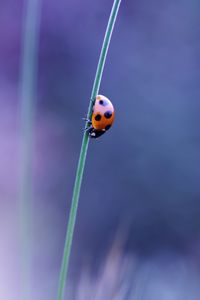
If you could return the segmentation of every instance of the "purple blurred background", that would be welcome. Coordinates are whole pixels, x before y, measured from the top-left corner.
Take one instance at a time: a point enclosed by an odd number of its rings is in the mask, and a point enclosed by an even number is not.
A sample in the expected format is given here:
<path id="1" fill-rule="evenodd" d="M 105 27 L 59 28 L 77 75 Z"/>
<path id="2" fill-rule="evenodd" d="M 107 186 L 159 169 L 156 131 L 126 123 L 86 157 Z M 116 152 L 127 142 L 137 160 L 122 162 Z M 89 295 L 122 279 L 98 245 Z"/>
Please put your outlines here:
<path id="1" fill-rule="evenodd" d="M 177 283 L 178 292 L 192 277 L 192 283 L 199 281 L 200 215 L 200 100 L 200 60 L 199 56 L 200 42 L 200 24 L 199 1 L 158 0 L 122 1 L 111 43 L 101 86 L 100 92 L 112 100 L 116 110 L 116 120 L 112 129 L 98 140 L 90 142 L 83 183 L 70 265 L 69 276 L 73 286 L 85 286 L 79 278 L 85 269 L 95 275 L 107 257 L 119 229 L 123 228 L 127 237 L 120 252 L 121 258 L 133 257 L 137 262 L 137 278 L 141 277 L 142 286 L 152 285 L 147 295 L 136 294 L 136 299 L 187 299 L 178 293 L 172 296 L 173 284 L 164 286 L 156 281 L 163 276 L 162 270 L 167 269 L 170 277 L 181 278 L 182 273 L 187 278 Z M 67 220 L 84 125 L 81 118 L 86 114 L 99 54 L 112 2 L 107 0 L 65 1 L 56 2 L 44 0 L 42 4 L 39 45 L 37 84 L 34 121 L 32 231 L 32 279 L 33 299 L 55 299 Z M 1 157 L 0 222 L 1 226 L 0 263 L 0 299 L 18 299 L 17 292 L 19 282 L 20 262 L 18 215 L 19 154 L 20 132 L 20 83 L 23 22 L 23 1 L 1 1 L 0 6 L 0 58 L 1 144 L 0 149 Z M 69 299 L 118 299 L 111 296 L 85 296 L 81 293 Z M 191 284 L 187 289 L 191 299 L 197 299 L 200 291 Z M 144 275 L 144 268 L 150 270 L 150 282 Z M 129 272 L 127 281 L 132 287 L 132 277 Z M 179 267 L 170 269 L 171 264 Z"/>

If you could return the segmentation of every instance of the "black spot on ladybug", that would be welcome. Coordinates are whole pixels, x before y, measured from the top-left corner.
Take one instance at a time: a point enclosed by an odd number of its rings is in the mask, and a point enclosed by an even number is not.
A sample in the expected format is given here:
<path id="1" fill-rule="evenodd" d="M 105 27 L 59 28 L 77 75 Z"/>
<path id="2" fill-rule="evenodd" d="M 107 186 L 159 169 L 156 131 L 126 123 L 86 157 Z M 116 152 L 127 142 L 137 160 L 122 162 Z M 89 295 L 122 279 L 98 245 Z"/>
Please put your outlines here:
<path id="1" fill-rule="evenodd" d="M 106 100 L 101 100 L 100 99 L 99 104 L 103 106 L 106 106 L 110 103 Z"/>
<path id="2" fill-rule="evenodd" d="M 109 119 L 109 117 L 110 119 L 112 115 L 112 111 L 106 111 L 104 114 L 105 118 Z"/>
<path id="3" fill-rule="evenodd" d="M 96 122 L 97 121 L 100 121 L 101 119 L 101 115 L 99 114 L 98 113 L 95 117 Z"/>
<path id="4" fill-rule="evenodd" d="M 111 126 L 111 125 L 107 125 L 105 128 L 106 132 Z"/>

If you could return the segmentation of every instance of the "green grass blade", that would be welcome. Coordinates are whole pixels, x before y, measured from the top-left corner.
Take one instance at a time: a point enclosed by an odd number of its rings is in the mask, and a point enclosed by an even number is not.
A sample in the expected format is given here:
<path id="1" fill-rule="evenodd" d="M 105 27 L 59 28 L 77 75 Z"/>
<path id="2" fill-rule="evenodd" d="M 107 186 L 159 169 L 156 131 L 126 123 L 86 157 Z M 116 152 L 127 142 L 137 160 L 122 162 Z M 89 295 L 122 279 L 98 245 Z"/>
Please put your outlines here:
<path id="1" fill-rule="evenodd" d="M 89 141 L 89 138 L 87 132 L 84 132 L 80 154 L 79 159 L 76 175 L 73 193 L 70 212 L 69 217 L 64 248 L 62 261 L 60 273 L 57 300 L 64 300 L 64 293 L 67 274 L 68 270 L 69 260 L 71 249 L 76 218 L 79 198 L 83 174 L 86 158 Z M 91 119 L 92 109 L 96 95 L 98 94 L 102 76 L 106 58 L 111 38 L 116 19 L 121 1 L 122 0 L 114 0 L 113 6 L 110 15 L 105 35 L 100 55 L 95 77 L 89 105 L 87 117 Z"/>

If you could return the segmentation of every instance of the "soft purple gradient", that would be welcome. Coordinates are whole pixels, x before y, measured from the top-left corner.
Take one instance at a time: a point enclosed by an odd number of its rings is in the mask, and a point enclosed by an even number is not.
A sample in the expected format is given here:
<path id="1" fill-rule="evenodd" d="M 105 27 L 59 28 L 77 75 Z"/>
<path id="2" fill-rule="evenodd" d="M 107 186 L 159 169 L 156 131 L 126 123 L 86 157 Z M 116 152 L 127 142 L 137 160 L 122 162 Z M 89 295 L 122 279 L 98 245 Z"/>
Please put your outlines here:
<path id="1" fill-rule="evenodd" d="M 69 275 L 72 289 L 84 290 L 91 285 L 91 278 L 87 275 L 102 268 L 117 229 L 127 223 L 128 240 L 120 254 L 122 260 L 136 259 L 139 270 L 153 269 L 150 278 L 141 271 L 136 277 L 148 290 L 147 299 L 156 299 L 154 292 L 160 290 L 159 298 L 183 300 L 182 287 L 188 285 L 187 292 L 191 300 L 197 300 L 199 275 L 200 207 L 199 199 L 200 191 L 199 181 L 200 175 L 200 131 L 199 106 L 200 88 L 199 31 L 200 25 L 198 1 L 158 0 L 123 2 L 111 44 L 100 91 L 112 100 L 116 109 L 116 122 L 108 134 L 90 144 L 81 194 L 78 216 Z M 86 113 L 99 53 L 112 1 L 68 1 L 54 2 L 46 0 L 42 2 L 41 26 L 40 31 L 38 83 L 34 129 L 33 193 L 32 270 L 32 299 L 55 299 L 66 226 L 82 135 L 83 124 L 81 119 Z M 20 264 L 18 187 L 20 171 L 19 156 L 20 133 L 19 129 L 20 93 L 21 40 L 23 29 L 23 2 L 18 0 L 10 2 L 2 1 L 0 5 L 0 42 L 0 101 L 1 105 L 0 150 L 1 155 L 0 182 L 0 237 L 0 298 L 7 300 L 19 299 Z M 124 277 L 134 290 L 135 285 L 126 273 Z M 183 274 L 179 282 L 170 278 L 171 274 L 177 278 Z M 168 268 L 168 261 L 178 269 Z M 71 300 L 82 300 L 80 296 Z M 115 267 L 108 265 L 111 272 Z M 162 269 L 167 269 L 166 275 Z"/>

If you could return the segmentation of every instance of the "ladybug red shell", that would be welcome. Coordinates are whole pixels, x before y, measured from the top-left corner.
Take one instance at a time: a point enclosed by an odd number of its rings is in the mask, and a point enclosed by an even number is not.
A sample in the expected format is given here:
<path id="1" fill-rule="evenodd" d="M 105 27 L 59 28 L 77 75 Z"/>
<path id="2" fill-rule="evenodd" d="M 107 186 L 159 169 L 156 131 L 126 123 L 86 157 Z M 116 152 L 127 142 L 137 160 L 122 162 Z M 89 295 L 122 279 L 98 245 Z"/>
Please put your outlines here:
<path id="1" fill-rule="evenodd" d="M 89 122 L 91 126 L 87 129 L 88 133 L 91 138 L 98 138 L 108 130 L 109 130 L 112 125 L 114 121 L 115 115 L 114 108 L 110 100 L 106 97 L 102 95 L 97 95 L 96 98 L 95 103 L 93 107 L 92 117 L 90 122 Z"/>

